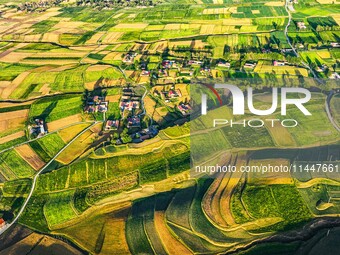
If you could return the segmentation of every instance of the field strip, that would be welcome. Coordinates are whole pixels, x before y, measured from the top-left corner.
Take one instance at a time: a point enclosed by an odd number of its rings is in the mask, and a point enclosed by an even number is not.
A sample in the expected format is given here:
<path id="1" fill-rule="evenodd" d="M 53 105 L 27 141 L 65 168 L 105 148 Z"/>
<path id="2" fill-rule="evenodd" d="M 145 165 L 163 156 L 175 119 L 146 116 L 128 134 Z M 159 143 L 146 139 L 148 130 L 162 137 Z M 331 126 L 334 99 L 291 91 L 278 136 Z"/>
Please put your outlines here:
<path id="1" fill-rule="evenodd" d="M 15 133 L 14 133 L 1 138 L 0 139 L 0 144 L 2 144 L 13 140 L 21 137 L 25 135 L 25 132 L 24 131 L 20 131 Z"/>
<path id="2" fill-rule="evenodd" d="M 193 254 L 190 250 L 173 236 L 170 232 L 166 224 L 164 212 L 162 211 L 163 212 L 157 211 L 159 212 L 155 212 L 154 218 L 156 229 L 158 233 L 164 247 L 169 254 L 174 254 L 189 255 Z"/>
<path id="3" fill-rule="evenodd" d="M 339 184 L 340 186 L 340 182 L 331 179 L 321 178 L 315 178 L 305 182 L 299 182 L 301 181 L 296 182 L 296 187 L 299 188 L 309 188 L 316 184 L 325 184 L 338 186 Z"/>
<path id="4" fill-rule="evenodd" d="M 49 132 L 52 132 L 62 128 L 63 127 L 67 126 L 73 123 L 81 122 L 82 119 L 80 114 L 76 114 L 68 117 L 57 120 L 47 123 L 48 128 Z"/>
<path id="5" fill-rule="evenodd" d="M 103 214 L 109 213 L 115 210 L 123 209 L 124 208 L 131 207 L 132 203 L 129 201 L 126 201 L 122 202 L 108 204 L 98 205 L 93 205 L 88 209 L 77 217 L 72 219 L 68 221 L 54 226 L 55 230 L 59 229 L 63 229 L 71 226 L 76 225 L 92 216 L 94 214 L 100 211 L 102 215 Z"/>
<path id="6" fill-rule="evenodd" d="M 37 170 L 44 166 L 45 162 L 43 161 L 42 160 L 28 144 L 25 144 L 16 148 L 15 149 L 20 156 L 30 165 L 36 170 Z"/>
<path id="7" fill-rule="evenodd" d="M 5 99 L 9 98 L 9 97 L 12 93 L 27 77 L 31 72 L 27 71 L 28 72 L 23 72 L 19 75 L 12 81 L 10 86 L 6 87 L 2 92 L 1 97 Z"/>
<path id="8" fill-rule="evenodd" d="M 215 213 L 219 211 L 219 208 L 218 201 L 215 196 L 215 194 L 218 198 L 220 196 L 216 193 L 220 192 L 219 189 L 223 180 L 223 179 L 227 179 L 227 174 L 219 174 L 221 175 L 214 177 L 216 178 L 205 194 L 202 201 L 202 208 L 204 213 L 209 221 L 214 225 L 221 225 L 218 223 L 222 223 L 222 225 L 226 225 L 223 219 L 219 213 Z M 232 155 L 230 153 L 229 158 L 226 162 L 225 160 L 226 164 L 230 163 L 232 159 Z"/>
<path id="9" fill-rule="evenodd" d="M 232 215 L 230 207 L 231 199 L 233 192 L 240 180 L 243 174 L 243 173 L 239 172 L 235 172 L 237 173 L 232 173 L 232 174 L 227 185 L 223 191 L 220 201 L 220 206 L 221 214 L 224 219 L 228 225 L 234 225 L 236 224 Z M 246 164 L 246 162 L 245 155 L 242 155 L 238 154 L 238 156 L 236 164 L 236 169 L 240 169 L 241 166 Z"/>
<path id="10" fill-rule="evenodd" d="M 205 240 L 206 241 L 212 245 L 213 245 L 218 247 L 229 248 L 235 245 L 237 243 L 232 243 L 220 242 L 214 241 L 209 238 L 205 235 L 201 233 L 199 233 L 195 231 L 193 231 L 175 223 L 168 220 L 167 222 L 171 225 L 172 225 L 191 235 L 193 235 Z"/>

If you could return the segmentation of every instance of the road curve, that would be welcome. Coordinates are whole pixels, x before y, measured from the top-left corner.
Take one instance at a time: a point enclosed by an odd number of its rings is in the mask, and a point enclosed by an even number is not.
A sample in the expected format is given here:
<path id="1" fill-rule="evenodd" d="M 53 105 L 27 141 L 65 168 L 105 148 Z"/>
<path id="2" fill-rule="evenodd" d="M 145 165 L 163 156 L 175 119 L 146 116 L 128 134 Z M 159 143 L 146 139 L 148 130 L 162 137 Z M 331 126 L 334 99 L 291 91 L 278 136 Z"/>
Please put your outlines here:
<path id="1" fill-rule="evenodd" d="M 58 157 L 61 153 L 79 137 L 96 124 L 100 122 L 94 122 L 94 123 L 85 129 L 81 132 L 75 137 L 57 153 L 44 167 L 40 169 L 34 177 L 33 180 L 32 186 L 30 192 L 27 197 L 27 198 L 24 203 L 17 215 L 10 224 L 6 224 L 4 228 L 0 230 L 0 235 L 2 234 L 14 224 L 16 223 L 16 222 L 24 211 L 33 194 L 39 175 Z"/>
<path id="2" fill-rule="evenodd" d="M 328 95 L 326 99 L 325 105 L 325 109 L 328 117 L 330 121 L 334 127 L 338 132 L 340 132 L 340 128 L 336 121 L 334 120 L 331 110 L 330 103 L 333 96 L 335 94 L 333 90 L 328 94 Z"/>

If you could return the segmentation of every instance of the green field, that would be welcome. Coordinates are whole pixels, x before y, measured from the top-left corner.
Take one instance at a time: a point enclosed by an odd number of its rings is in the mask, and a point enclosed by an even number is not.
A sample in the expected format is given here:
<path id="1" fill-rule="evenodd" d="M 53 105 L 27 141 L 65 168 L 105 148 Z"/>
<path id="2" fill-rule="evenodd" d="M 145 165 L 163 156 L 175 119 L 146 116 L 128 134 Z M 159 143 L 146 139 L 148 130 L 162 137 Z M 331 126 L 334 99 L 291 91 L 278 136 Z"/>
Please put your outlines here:
<path id="1" fill-rule="evenodd" d="M 6 178 L 4 179 L 11 180 L 18 178 L 21 178 L 30 177 L 34 174 L 34 170 L 25 160 L 21 158 L 17 152 L 13 149 L 0 154 L 0 174 Z"/>
<path id="2" fill-rule="evenodd" d="M 22 64 L 14 64 L 0 63 L 0 80 L 5 81 L 10 81 L 14 80 L 17 76 L 23 72 L 30 70 L 36 67 L 37 66 L 32 65 Z"/>
<path id="3" fill-rule="evenodd" d="M 65 145 L 64 141 L 62 140 L 58 134 L 54 133 L 29 143 L 32 148 L 40 157 L 42 159 L 46 162 L 50 161 Z"/>
<path id="4" fill-rule="evenodd" d="M 49 122 L 63 118 L 80 113 L 81 113 L 82 109 L 81 110 L 82 100 L 81 96 L 69 95 L 63 96 L 57 96 L 49 98 L 40 99 L 33 103 L 31 108 L 29 114 L 30 119 L 34 120 L 36 118 L 41 118 L 46 120 L 46 122 Z"/>
<path id="5" fill-rule="evenodd" d="M 73 208 L 73 197 L 74 191 L 66 191 L 68 192 L 63 192 L 50 194 L 47 202 L 44 207 L 44 214 L 49 225 L 53 227 L 53 226 L 64 222 L 76 217 L 77 215 L 74 209 Z"/>

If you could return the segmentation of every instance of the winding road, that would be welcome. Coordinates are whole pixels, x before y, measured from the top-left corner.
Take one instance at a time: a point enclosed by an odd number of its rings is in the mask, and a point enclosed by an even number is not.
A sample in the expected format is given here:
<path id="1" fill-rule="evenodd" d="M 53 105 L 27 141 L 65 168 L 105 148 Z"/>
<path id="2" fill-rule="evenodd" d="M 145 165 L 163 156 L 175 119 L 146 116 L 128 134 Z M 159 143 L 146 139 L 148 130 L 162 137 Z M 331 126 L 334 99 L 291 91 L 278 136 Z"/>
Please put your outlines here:
<path id="1" fill-rule="evenodd" d="M 58 156 L 70 145 L 79 137 L 99 122 L 93 122 L 92 125 L 91 125 L 85 129 L 76 136 L 58 152 L 44 167 L 40 169 L 34 177 L 33 180 L 31 189 L 25 201 L 17 215 L 12 221 L 12 222 L 5 225 L 5 227 L 0 230 L 0 235 L 2 234 L 13 225 L 16 223 L 24 211 L 32 196 L 39 176 Z"/>
<path id="2" fill-rule="evenodd" d="M 298 53 L 292 44 L 289 38 L 288 34 L 288 30 L 292 22 L 292 17 L 291 10 L 295 8 L 292 7 L 293 4 L 289 1 L 291 0 L 286 0 L 285 8 L 288 14 L 288 22 L 284 30 L 284 33 L 288 44 L 294 53 L 296 57 L 300 57 Z M 314 71 L 307 63 L 302 60 L 301 63 L 304 67 L 308 69 L 313 76 L 316 81 L 321 84 L 324 84 L 324 81 L 319 78 Z"/>
<path id="3" fill-rule="evenodd" d="M 325 105 L 325 109 L 328 117 L 330 121 L 334 127 L 338 132 L 340 132 L 340 128 L 338 124 L 334 119 L 332 113 L 330 103 L 332 98 L 335 94 L 333 90 L 329 93 L 329 94 L 326 99 Z"/>

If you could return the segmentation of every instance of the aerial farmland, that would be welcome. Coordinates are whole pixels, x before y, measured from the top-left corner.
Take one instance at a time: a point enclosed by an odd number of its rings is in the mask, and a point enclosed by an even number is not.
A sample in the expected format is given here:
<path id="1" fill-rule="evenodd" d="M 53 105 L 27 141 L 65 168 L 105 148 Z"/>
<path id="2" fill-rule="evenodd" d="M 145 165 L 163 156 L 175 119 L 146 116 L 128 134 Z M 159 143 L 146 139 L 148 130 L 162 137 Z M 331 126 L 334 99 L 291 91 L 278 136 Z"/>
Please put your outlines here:
<path id="1" fill-rule="evenodd" d="M 338 1 L 320 0 L 177 0 L 97 0 L 74 0 L 12 1 L 0 0 L 0 254 L 99 254 L 103 255 L 130 254 L 337 254 L 340 226 L 340 62 L 340 5 Z M 223 82 L 234 84 L 249 101 L 249 87 L 253 88 L 252 105 L 259 110 L 269 109 L 273 104 L 273 88 L 278 88 L 278 95 L 282 97 L 282 88 L 301 88 L 310 93 L 310 99 L 302 104 L 311 112 L 309 117 L 291 104 L 282 115 L 283 103 L 269 115 L 254 117 L 247 107 L 243 117 L 235 114 L 233 93 L 215 89 L 212 85 Z M 238 172 L 228 171 L 219 173 L 193 172 L 195 164 L 220 164 L 231 169 L 259 169 L 264 166 L 279 166 L 289 172 Z M 201 95 L 207 93 L 209 115 L 201 114 Z M 222 115 L 228 125 L 212 126 Z M 289 98 L 303 99 L 302 95 L 293 92 Z M 293 120 L 298 124 L 293 127 L 283 124 Z M 265 124 L 254 129 L 254 121 Z"/>

